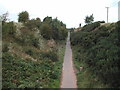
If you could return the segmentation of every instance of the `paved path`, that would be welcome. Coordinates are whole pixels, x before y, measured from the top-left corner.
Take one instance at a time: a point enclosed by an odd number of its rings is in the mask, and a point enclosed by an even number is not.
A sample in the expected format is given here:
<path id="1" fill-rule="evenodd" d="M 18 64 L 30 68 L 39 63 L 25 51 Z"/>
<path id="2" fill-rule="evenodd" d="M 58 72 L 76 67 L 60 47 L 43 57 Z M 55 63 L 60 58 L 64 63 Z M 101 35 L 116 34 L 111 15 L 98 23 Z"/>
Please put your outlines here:
<path id="1" fill-rule="evenodd" d="M 73 66 L 72 57 L 72 52 L 70 44 L 70 32 L 68 32 L 68 36 L 67 41 L 65 54 L 64 59 L 62 73 L 61 89 L 62 88 L 77 88 L 77 84 L 76 77 Z"/>

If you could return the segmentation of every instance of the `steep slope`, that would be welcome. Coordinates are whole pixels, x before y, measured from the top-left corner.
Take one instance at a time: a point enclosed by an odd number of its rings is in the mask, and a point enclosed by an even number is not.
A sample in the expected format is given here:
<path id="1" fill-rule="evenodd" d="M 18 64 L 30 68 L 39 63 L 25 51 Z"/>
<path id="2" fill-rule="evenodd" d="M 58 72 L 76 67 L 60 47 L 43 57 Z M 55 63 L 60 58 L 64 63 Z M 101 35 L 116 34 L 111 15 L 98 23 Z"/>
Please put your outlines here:
<path id="1" fill-rule="evenodd" d="M 20 23 L 8 22 L 4 22 L 3 25 L 2 30 L 3 34 L 2 51 L 3 54 L 2 59 L 3 64 L 2 65 L 2 82 L 3 88 L 26 88 L 24 87 L 31 88 L 42 88 L 47 87 L 45 88 L 52 87 L 60 87 L 60 76 L 62 65 L 63 58 L 64 54 L 65 46 L 65 42 L 64 40 L 60 41 L 55 41 L 54 39 L 50 39 L 48 40 L 44 38 L 43 37 L 41 34 L 41 30 L 38 28 L 30 28 L 24 24 Z"/>
<path id="2" fill-rule="evenodd" d="M 119 60 L 119 56 L 118 54 L 120 50 L 119 43 L 119 30 L 120 22 L 115 23 L 107 24 L 106 24 L 93 29 L 95 23 L 91 24 L 92 25 L 86 26 L 81 31 L 74 33 L 72 33 L 71 38 L 71 42 L 72 46 L 73 46 L 75 63 L 78 69 L 83 66 L 83 70 L 78 73 L 78 86 L 81 87 L 95 88 L 104 87 L 119 87 L 120 85 L 120 80 L 117 78 L 120 78 L 120 69 L 119 64 L 120 64 Z"/>

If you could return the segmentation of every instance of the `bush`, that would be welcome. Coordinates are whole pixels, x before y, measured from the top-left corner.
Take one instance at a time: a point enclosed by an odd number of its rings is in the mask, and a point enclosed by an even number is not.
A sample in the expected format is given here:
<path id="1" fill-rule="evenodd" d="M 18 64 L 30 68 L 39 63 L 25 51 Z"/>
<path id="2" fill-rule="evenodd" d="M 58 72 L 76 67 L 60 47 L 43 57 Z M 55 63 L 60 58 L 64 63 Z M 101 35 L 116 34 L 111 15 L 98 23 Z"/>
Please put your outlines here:
<path id="1" fill-rule="evenodd" d="M 41 28 L 41 34 L 43 37 L 44 38 L 48 40 L 51 39 L 52 35 L 52 30 L 50 26 L 48 24 L 42 23 Z"/>
<path id="2" fill-rule="evenodd" d="M 32 42 L 31 42 L 34 47 L 39 48 L 39 39 L 37 38 L 32 38 Z"/>
<path id="3" fill-rule="evenodd" d="M 89 24 L 84 26 L 81 30 L 82 31 L 88 31 L 89 32 L 100 26 L 100 22 L 94 22 L 96 23 Z"/>
<path id="4" fill-rule="evenodd" d="M 120 44 L 120 21 L 118 21 L 116 25 L 116 27 L 118 34 L 119 46 Z"/>
<path id="5" fill-rule="evenodd" d="M 104 23 L 105 23 L 105 21 L 99 21 L 97 22 Z"/>
<path id="6" fill-rule="evenodd" d="M 16 32 L 16 28 L 13 22 L 5 22 L 2 27 L 2 31 L 3 37 L 12 36 L 14 36 Z"/>
<path id="7" fill-rule="evenodd" d="M 16 38 L 16 42 L 22 45 L 28 45 L 33 46 L 37 48 L 39 48 L 39 38 L 34 35 L 35 32 L 31 31 L 31 33 L 28 28 L 24 27 L 22 28 L 21 29 L 21 36 L 20 34 L 18 38 L 18 35 Z"/>
<path id="8" fill-rule="evenodd" d="M 25 50 L 25 53 L 31 56 L 33 56 L 34 52 L 30 49 L 29 48 L 26 52 Z"/>
<path id="9" fill-rule="evenodd" d="M 38 19 L 34 20 L 36 19 L 31 19 L 33 20 L 28 20 L 25 24 L 25 25 L 28 29 L 32 30 L 36 28 L 39 29 L 40 27 L 41 21 Z"/>
<path id="10" fill-rule="evenodd" d="M 3 42 L 2 47 L 2 52 L 4 53 L 9 51 L 8 45 L 9 47 L 9 45 L 5 43 L 5 45 Z"/>
<path id="11" fill-rule="evenodd" d="M 52 51 L 48 51 L 50 52 L 42 52 L 41 55 L 42 58 L 47 58 L 55 62 L 56 61 L 58 61 L 58 57 L 56 53 Z"/>

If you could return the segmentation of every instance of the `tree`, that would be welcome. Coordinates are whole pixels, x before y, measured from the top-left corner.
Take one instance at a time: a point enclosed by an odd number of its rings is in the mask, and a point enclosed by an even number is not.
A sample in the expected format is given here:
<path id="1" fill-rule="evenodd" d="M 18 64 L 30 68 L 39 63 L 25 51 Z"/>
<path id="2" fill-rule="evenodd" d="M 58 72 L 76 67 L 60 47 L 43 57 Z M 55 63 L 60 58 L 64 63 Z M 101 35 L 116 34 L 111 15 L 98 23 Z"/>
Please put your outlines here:
<path id="1" fill-rule="evenodd" d="M 85 21 L 86 24 L 91 24 L 94 20 L 93 14 L 89 16 L 86 16 Z"/>
<path id="2" fill-rule="evenodd" d="M 23 22 L 24 23 L 28 21 L 29 19 L 29 13 L 26 11 L 22 11 L 24 12 L 19 13 L 18 17 L 19 15 L 18 20 L 18 22 Z"/>
<path id="3" fill-rule="evenodd" d="M 41 22 L 40 18 L 35 18 L 37 19 L 32 19 L 27 21 L 25 24 L 25 26 L 32 30 L 36 28 L 38 28 L 39 30 Z"/>
<path id="4" fill-rule="evenodd" d="M 48 17 L 48 16 L 44 18 L 43 21 L 44 22 L 50 24 L 52 23 L 52 17 Z"/>
<path id="5" fill-rule="evenodd" d="M 41 20 L 40 18 L 36 18 L 36 24 L 37 28 L 40 28 Z"/>
<path id="6" fill-rule="evenodd" d="M 56 18 L 52 20 L 52 33 L 53 31 L 52 38 L 55 40 L 61 40 L 65 39 L 67 30 L 66 29 L 66 25 L 62 23 L 64 22 L 60 21 Z"/>
<path id="7" fill-rule="evenodd" d="M 2 21 L 3 25 L 8 19 L 9 21 L 8 17 L 9 13 L 8 15 L 8 12 L 5 13 L 0 16 L 0 21 Z"/>
<path id="8" fill-rule="evenodd" d="M 40 31 L 41 29 L 41 34 L 45 39 L 50 40 L 52 36 L 52 29 L 49 24 L 45 23 L 42 23 L 41 27 Z"/>
<path id="9" fill-rule="evenodd" d="M 40 28 L 41 34 L 45 39 L 63 40 L 66 38 L 67 34 L 66 26 L 63 22 L 58 20 L 57 18 L 53 19 L 51 18 L 53 17 L 48 17 L 48 16 L 44 18 L 42 23 L 40 27 L 42 28 Z"/>

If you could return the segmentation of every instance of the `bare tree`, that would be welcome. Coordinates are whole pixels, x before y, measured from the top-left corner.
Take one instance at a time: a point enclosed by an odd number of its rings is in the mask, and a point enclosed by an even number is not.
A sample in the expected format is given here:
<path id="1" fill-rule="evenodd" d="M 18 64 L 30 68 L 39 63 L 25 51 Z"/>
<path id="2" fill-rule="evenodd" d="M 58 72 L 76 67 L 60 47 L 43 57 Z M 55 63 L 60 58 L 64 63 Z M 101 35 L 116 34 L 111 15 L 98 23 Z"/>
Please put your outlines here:
<path id="1" fill-rule="evenodd" d="M 9 13 L 7 12 L 3 14 L 0 16 L 0 21 L 6 22 L 8 19 L 8 17 Z"/>

